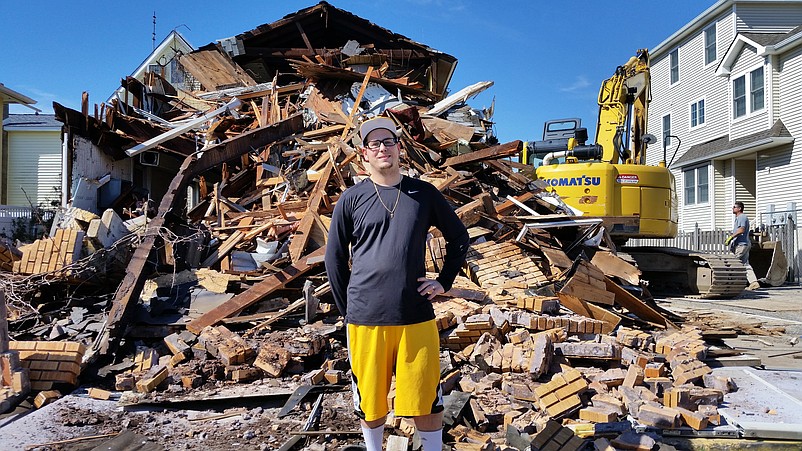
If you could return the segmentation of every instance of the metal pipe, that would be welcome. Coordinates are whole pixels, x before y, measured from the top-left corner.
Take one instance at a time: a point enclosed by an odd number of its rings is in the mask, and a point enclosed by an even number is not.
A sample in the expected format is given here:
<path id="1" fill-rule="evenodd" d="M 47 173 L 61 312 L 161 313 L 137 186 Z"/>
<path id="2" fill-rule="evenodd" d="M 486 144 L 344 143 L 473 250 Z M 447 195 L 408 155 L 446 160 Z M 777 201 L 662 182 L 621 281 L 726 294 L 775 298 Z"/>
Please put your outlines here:
<path id="1" fill-rule="evenodd" d="M 570 153 L 570 151 L 562 151 L 558 152 L 551 152 L 544 156 L 542 164 L 544 166 L 551 164 L 551 160 L 568 156 Z"/>

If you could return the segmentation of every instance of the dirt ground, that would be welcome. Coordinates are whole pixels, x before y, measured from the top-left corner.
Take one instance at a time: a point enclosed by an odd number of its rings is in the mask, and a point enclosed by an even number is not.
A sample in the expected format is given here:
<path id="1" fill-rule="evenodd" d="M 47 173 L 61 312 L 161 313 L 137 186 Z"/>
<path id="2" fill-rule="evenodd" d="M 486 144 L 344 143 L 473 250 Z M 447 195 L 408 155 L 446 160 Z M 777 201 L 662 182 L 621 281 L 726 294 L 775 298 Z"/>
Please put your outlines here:
<path id="1" fill-rule="evenodd" d="M 260 450 L 277 450 L 292 437 L 292 432 L 302 430 L 309 417 L 316 395 L 310 395 L 287 416 L 278 419 L 278 415 L 289 391 L 275 381 L 271 384 L 263 384 L 258 381 L 252 384 L 241 384 L 216 390 L 193 390 L 183 403 L 171 398 L 172 406 L 160 405 L 158 398 L 150 405 L 121 407 L 124 399 L 102 401 L 89 398 L 84 387 L 38 410 L 27 410 L 24 405 L 17 409 L 17 418 L 9 417 L 0 420 L 0 450 L 34 449 L 39 450 L 82 450 L 93 449 L 111 441 L 114 435 L 124 431 L 137 445 L 149 449 Z M 349 405 L 350 391 L 324 394 L 319 422 L 321 429 L 358 432 L 358 422 Z M 358 434 L 310 436 L 305 445 L 302 440 L 294 449 L 333 450 L 362 440 Z M 119 442 L 99 449 L 143 449 L 126 442 L 122 448 Z M 71 439 L 82 439 L 69 443 L 54 443 Z"/>

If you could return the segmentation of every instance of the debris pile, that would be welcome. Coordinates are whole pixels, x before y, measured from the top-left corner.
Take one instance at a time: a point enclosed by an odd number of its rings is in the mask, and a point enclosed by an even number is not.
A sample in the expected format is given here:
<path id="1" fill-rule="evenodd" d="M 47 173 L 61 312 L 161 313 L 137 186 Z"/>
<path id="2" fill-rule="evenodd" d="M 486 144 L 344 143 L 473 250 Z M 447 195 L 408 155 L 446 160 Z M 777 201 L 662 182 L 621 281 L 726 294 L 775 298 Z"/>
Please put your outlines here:
<path id="1" fill-rule="evenodd" d="M 179 58 L 188 82 L 176 87 L 160 73 L 149 73 L 145 81 L 125 78 L 126 95 L 89 113 L 55 105 L 57 117 L 64 123 L 72 156 L 73 203 L 59 214 L 49 236 L 18 248 L 4 245 L 0 252 L 12 347 L 2 342 L 4 410 L 30 386 L 40 407 L 80 380 L 122 392 L 125 405 L 164 402 L 200 390 L 237 384 L 281 386 L 292 393 L 285 416 L 305 407 L 312 421 L 301 431 L 271 431 L 282 443 L 308 436 L 320 421 L 320 402 L 308 407 L 301 402 L 307 394 L 348 390 L 349 372 L 342 320 L 333 304 L 322 264 L 331 212 L 343 190 L 367 177 L 355 132 L 362 121 L 381 114 L 396 122 L 405 152 L 401 159 L 405 175 L 429 181 L 444 194 L 468 229 L 473 242 L 463 272 L 451 290 L 433 300 L 442 344 L 442 383 L 446 397 L 446 433 L 455 449 L 580 449 L 589 438 L 623 448 L 645 438 L 631 434 L 635 427 L 704 429 L 720 424 L 715 408 L 734 384 L 709 375 L 703 330 L 675 326 L 677 319 L 631 293 L 643 293 L 638 269 L 617 256 L 599 221 L 576 219 L 561 200 L 511 158 L 521 152 L 521 141 L 498 144 L 493 133 L 492 110 L 474 110 L 466 100 L 493 84 L 486 81 L 446 95 L 456 59 L 323 3 Z M 433 229 L 427 253 L 427 271 L 438 272 L 445 244 Z M 393 435 L 409 436 L 412 430 L 406 420 L 389 418 Z M 349 431 L 317 435 L 319 441 L 348 440 Z M 338 408 L 349 416 L 348 396 L 338 395 Z M 338 32 L 323 40 L 325 27 Z M 585 243 L 598 236 L 601 246 Z"/>

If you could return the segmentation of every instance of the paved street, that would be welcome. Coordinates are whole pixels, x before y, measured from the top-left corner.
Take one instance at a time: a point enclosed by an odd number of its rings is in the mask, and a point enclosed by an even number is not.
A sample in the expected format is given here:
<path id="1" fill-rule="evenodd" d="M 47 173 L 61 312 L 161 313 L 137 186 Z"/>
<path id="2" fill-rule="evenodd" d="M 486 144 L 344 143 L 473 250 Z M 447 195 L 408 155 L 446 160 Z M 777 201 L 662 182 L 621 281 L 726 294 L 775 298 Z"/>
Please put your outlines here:
<path id="1" fill-rule="evenodd" d="M 728 346 L 759 357 L 766 369 L 795 369 L 802 370 L 802 358 L 795 359 L 794 356 L 802 357 L 802 322 L 802 286 L 782 286 L 743 292 L 737 299 L 717 300 L 704 300 L 688 298 L 657 298 L 658 305 L 679 314 L 709 315 L 711 319 L 725 322 L 755 324 L 766 330 L 785 329 L 783 335 L 741 335 L 737 338 L 725 339 L 724 343 Z M 790 342 L 796 337 L 801 341 L 794 345 Z"/>

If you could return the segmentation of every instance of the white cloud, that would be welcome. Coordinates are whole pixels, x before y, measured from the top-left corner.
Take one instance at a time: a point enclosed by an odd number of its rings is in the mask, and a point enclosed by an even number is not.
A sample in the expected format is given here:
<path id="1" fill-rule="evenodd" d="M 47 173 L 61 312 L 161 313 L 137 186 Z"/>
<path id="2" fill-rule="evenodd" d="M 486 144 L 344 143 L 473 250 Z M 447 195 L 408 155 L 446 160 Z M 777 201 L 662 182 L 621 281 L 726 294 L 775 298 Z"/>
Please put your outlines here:
<path id="1" fill-rule="evenodd" d="M 590 83 L 586 77 L 581 75 L 577 76 L 575 80 L 571 85 L 558 88 L 560 92 L 576 92 L 584 89 L 589 87 Z"/>

